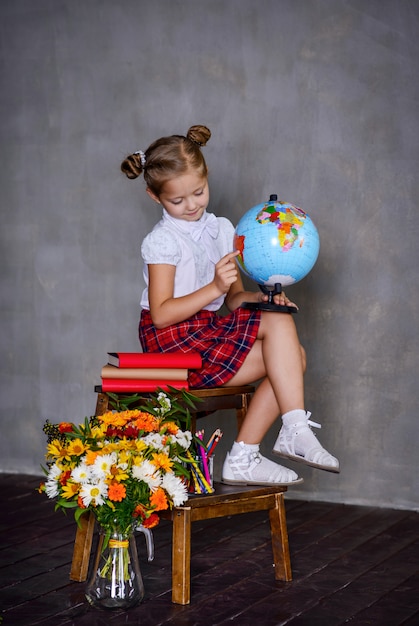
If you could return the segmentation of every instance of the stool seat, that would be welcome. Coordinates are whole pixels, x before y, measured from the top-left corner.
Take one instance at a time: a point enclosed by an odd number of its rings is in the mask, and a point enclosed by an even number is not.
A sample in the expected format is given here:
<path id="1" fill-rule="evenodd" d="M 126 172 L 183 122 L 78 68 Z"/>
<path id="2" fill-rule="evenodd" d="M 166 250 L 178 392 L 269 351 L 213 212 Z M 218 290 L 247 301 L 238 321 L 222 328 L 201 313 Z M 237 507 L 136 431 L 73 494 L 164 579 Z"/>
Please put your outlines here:
<path id="1" fill-rule="evenodd" d="M 256 388 L 251 385 L 244 385 L 242 386 L 219 387 L 213 388 L 187 389 L 188 393 L 194 396 L 199 400 L 195 411 L 191 411 L 193 419 L 196 419 L 214 412 L 218 410 L 227 410 L 234 409 L 236 412 L 237 428 L 239 429 L 245 417 L 252 396 Z M 109 396 L 104 392 L 102 392 L 102 387 L 97 385 L 94 390 L 98 394 L 95 415 L 100 415 L 106 412 L 109 408 Z M 120 396 L 134 395 L 126 392 L 124 393 L 113 393 L 113 395 Z M 141 395 L 145 398 L 151 394 L 145 393 Z"/>

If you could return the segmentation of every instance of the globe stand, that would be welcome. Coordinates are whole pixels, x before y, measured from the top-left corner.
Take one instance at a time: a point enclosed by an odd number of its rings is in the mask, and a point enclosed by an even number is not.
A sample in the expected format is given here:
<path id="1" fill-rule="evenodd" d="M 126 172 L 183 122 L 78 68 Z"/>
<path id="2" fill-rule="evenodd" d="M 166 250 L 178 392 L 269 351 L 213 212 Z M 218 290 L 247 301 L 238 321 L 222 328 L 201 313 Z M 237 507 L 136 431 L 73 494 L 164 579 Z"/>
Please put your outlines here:
<path id="1" fill-rule="evenodd" d="M 259 310 L 271 312 L 290 313 L 297 313 L 298 311 L 297 307 L 293 306 L 275 304 L 273 300 L 275 295 L 278 295 L 282 293 L 282 287 L 281 283 L 275 283 L 274 288 L 268 288 L 263 285 L 259 285 L 259 287 L 264 294 L 268 296 L 268 302 L 243 302 L 242 305 L 245 308 L 252 310 Z"/>

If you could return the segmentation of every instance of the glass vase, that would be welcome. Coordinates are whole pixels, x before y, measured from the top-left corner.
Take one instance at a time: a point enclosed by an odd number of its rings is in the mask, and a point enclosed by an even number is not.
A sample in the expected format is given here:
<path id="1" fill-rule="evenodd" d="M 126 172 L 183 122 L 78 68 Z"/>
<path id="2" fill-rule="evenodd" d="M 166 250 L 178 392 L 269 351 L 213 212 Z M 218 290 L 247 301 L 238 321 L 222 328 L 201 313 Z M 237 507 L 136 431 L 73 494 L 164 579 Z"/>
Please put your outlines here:
<path id="1" fill-rule="evenodd" d="M 144 587 L 139 564 L 136 542 L 133 529 L 123 533 L 116 527 L 111 531 L 108 542 L 105 529 L 101 528 L 92 573 L 86 589 L 86 598 L 92 606 L 105 609 L 127 609 L 139 603 L 144 598 Z"/>

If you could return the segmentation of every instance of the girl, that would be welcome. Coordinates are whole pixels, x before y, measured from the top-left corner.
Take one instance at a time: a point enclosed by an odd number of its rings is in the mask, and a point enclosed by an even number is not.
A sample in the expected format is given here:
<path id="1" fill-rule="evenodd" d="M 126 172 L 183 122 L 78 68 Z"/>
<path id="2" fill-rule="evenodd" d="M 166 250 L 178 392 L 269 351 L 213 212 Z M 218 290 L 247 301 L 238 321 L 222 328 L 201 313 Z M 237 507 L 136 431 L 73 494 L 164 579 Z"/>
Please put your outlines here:
<path id="1" fill-rule="evenodd" d="M 144 351 L 199 351 L 202 357 L 203 369 L 190 371 L 189 380 L 191 387 L 238 386 L 261 381 L 257 388 L 238 436 L 225 460 L 222 473 L 223 482 L 253 485 L 288 485 L 301 482 L 296 473 L 262 456 L 259 451 L 260 442 L 277 417 L 282 413 L 282 426 L 273 449 L 276 455 L 333 472 L 339 472 L 339 462 L 321 446 L 309 426 L 320 426 L 309 420 L 310 414 L 304 410 L 303 375 L 305 367 L 305 352 L 300 345 L 292 315 L 248 310 L 240 307 L 243 301 L 262 301 L 268 298 L 261 293 L 245 292 L 235 259 L 239 252 L 233 250 L 234 228 L 230 221 L 206 212 L 209 201 L 208 171 L 201 149 L 212 135 L 206 126 L 192 126 L 186 136 L 175 135 L 158 139 L 145 152 L 139 151 L 127 157 L 120 167 L 130 180 L 143 174 L 149 196 L 164 209 L 162 218 L 143 242 L 141 248 L 146 286 L 141 299 L 142 310 L 139 328 L 139 337 Z M 276 303 L 293 305 L 283 293 L 275 297 Z M 224 302 L 230 313 L 223 317 L 217 313 Z"/>

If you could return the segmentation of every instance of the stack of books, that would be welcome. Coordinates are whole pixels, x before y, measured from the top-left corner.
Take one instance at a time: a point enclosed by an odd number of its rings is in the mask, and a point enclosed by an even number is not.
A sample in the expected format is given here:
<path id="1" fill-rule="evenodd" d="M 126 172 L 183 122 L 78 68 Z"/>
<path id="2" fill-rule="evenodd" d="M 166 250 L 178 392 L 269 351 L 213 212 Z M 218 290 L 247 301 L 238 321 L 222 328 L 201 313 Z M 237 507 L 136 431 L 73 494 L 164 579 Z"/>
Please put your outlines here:
<path id="1" fill-rule="evenodd" d="M 189 389 L 188 374 L 188 369 L 199 369 L 202 365 L 201 355 L 197 352 L 143 353 L 132 353 L 121 352 L 117 353 L 108 353 L 108 363 L 101 368 L 102 392 L 150 392 L 160 389 L 168 391 L 169 387 L 177 389 Z"/>

